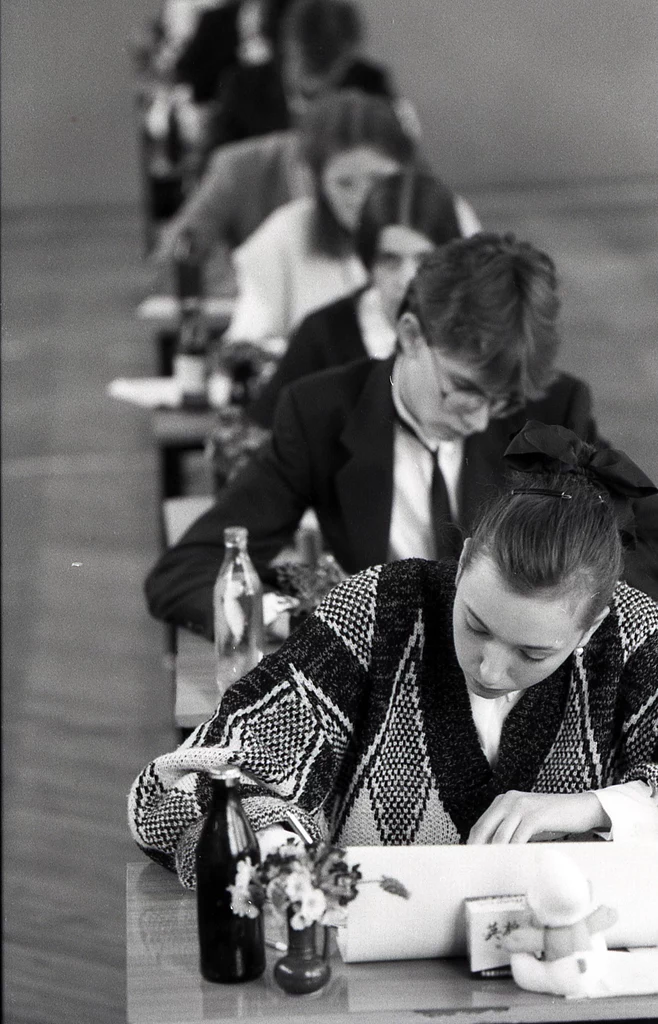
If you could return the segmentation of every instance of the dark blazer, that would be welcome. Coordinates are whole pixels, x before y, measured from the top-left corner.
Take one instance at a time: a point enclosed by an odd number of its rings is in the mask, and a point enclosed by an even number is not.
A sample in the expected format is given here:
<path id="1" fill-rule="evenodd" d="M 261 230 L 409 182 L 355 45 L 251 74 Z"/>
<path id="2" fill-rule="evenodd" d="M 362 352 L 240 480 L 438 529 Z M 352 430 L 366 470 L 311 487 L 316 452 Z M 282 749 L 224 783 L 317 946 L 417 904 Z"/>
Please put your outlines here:
<path id="1" fill-rule="evenodd" d="M 357 314 L 357 302 L 364 289 L 360 289 L 353 294 L 342 298 L 308 315 L 292 334 L 287 349 L 278 364 L 275 372 L 256 399 L 249 405 L 247 412 L 250 418 L 260 425 L 268 428 L 272 427 L 277 400 L 282 389 L 288 384 L 309 374 L 357 360 L 367 358 Z"/>
<path id="2" fill-rule="evenodd" d="M 208 144 L 210 148 L 276 131 L 283 131 L 291 128 L 292 120 L 277 58 L 260 65 L 233 64 L 219 79 L 215 99 L 217 110 L 208 129 Z M 392 100 L 394 96 L 386 71 L 369 61 L 358 57 L 347 67 L 340 80 L 335 83 L 334 89 L 353 89 L 370 94 L 379 95 Z"/>
<path id="3" fill-rule="evenodd" d="M 249 547 L 255 566 L 267 583 L 274 579 L 268 563 L 292 538 L 305 509 L 313 507 L 328 547 L 348 574 L 386 561 L 393 494 L 394 413 L 390 382 L 393 360 L 365 360 L 303 378 L 282 391 L 272 435 L 207 513 L 197 520 L 178 543 L 161 557 L 146 580 L 146 595 L 152 615 L 212 637 L 212 590 L 223 556 L 223 528 L 241 523 L 249 528 Z M 505 485 L 505 467 L 501 458 L 511 436 L 528 418 L 567 426 L 589 441 L 598 441 L 588 386 L 568 374 L 560 374 L 546 397 L 508 419 L 491 422 L 487 430 L 466 440 L 460 494 L 463 528 L 468 532 L 481 504 Z M 655 595 L 657 590 L 658 505 L 652 498 L 639 503 L 640 507 L 653 503 L 641 555 L 646 562 L 647 545 L 651 547 L 653 580 L 627 574 L 628 580 Z"/>
<path id="4" fill-rule="evenodd" d="M 238 43 L 237 17 L 239 2 L 233 0 L 223 6 L 209 8 L 201 13 L 195 31 L 180 55 L 176 65 L 176 76 L 178 81 L 188 83 L 192 88 L 194 102 L 199 103 L 206 103 L 214 97 L 221 77 L 228 67 L 236 63 Z"/>

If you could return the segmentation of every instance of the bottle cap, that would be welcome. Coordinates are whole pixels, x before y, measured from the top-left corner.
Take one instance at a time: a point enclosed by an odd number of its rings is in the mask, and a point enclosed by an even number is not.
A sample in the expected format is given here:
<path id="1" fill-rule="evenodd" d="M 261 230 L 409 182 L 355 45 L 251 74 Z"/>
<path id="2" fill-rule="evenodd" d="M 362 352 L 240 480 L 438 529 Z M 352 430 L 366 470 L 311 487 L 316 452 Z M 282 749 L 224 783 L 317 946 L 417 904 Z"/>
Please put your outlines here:
<path id="1" fill-rule="evenodd" d="M 248 529 L 243 526 L 233 526 L 224 528 L 224 544 L 246 545 L 248 538 Z"/>
<path id="2" fill-rule="evenodd" d="M 221 765 L 208 770 L 208 774 L 212 779 L 227 782 L 239 781 L 241 777 L 241 771 L 237 766 L 231 765 Z"/>

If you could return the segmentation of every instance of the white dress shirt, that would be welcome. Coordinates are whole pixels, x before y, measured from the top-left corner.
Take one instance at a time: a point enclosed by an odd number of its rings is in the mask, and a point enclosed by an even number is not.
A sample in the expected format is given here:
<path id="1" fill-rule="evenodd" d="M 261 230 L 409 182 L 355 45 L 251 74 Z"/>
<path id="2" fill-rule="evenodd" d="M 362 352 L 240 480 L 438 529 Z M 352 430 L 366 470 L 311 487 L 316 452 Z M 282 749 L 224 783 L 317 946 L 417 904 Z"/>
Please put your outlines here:
<path id="1" fill-rule="evenodd" d="M 458 524 L 460 517 L 458 498 L 459 481 L 463 462 L 464 440 L 448 441 L 430 441 L 424 434 L 421 426 L 401 402 L 394 364 L 392 381 L 394 405 L 400 422 L 396 422 L 394 430 L 393 477 L 393 499 L 389 537 L 388 561 L 411 557 L 434 558 L 436 554 L 434 531 L 431 516 L 430 502 L 431 484 L 435 460 L 437 461 L 445 482 L 453 522 Z"/>

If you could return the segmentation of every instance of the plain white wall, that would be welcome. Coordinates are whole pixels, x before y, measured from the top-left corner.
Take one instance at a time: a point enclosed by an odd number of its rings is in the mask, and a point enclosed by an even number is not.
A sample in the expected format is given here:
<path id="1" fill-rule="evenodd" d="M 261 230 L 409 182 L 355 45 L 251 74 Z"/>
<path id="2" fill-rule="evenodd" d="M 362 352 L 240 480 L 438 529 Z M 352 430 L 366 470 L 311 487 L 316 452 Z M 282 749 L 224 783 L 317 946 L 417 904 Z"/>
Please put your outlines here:
<path id="1" fill-rule="evenodd" d="M 2 193 L 5 206 L 132 202 L 138 198 L 139 184 L 133 92 L 133 73 L 128 44 L 135 30 L 159 9 L 159 0 L 3 0 L 0 8 L 2 59 L 0 65 L 2 96 Z"/>
<path id="2" fill-rule="evenodd" d="M 658 166 L 658 0 L 361 0 L 360 6 L 368 24 L 370 53 L 389 65 L 401 91 L 415 103 L 424 126 L 428 151 L 437 171 L 457 188 L 563 181 L 654 173 Z M 5 206 L 14 206 L 136 201 L 139 191 L 131 66 L 127 44 L 132 33 L 159 8 L 159 0 L 2 0 L 2 189 Z"/>
<path id="3" fill-rule="evenodd" d="M 361 0 L 360 7 L 368 23 L 370 53 L 382 57 L 394 70 L 398 86 L 417 106 L 435 169 L 449 181 L 460 186 L 549 182 L 655 173 L 658 169 L 658 2 L 654 0 Z"/>

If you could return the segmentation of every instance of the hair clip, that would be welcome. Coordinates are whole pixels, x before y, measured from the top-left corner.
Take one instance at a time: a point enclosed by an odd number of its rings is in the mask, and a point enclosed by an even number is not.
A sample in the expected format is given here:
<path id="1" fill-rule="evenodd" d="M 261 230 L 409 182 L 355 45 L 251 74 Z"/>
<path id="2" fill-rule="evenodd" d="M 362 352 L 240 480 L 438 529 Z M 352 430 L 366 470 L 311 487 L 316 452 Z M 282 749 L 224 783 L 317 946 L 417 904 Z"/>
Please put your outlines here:
<path id="1" fill-rule="evenodd" d="M 537 494 L 555 497 L 567 500 L 572 500 L 573 495 L 567 492 L 541 488 L 517 488 L 510 491 L 510 495 L 529 494 Z"/>

